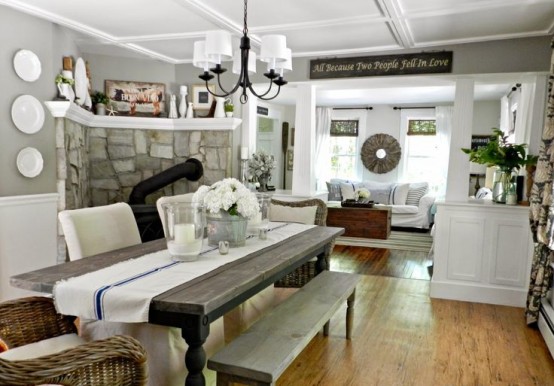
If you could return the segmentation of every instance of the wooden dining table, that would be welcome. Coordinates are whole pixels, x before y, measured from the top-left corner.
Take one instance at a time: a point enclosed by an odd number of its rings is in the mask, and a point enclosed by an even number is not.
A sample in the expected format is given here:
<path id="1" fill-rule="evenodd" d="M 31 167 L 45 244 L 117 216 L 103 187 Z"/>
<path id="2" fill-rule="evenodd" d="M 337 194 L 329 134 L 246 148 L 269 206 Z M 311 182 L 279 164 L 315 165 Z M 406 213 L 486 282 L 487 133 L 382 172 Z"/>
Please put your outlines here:
<path id="1" fill-rule="evenodd" d="M 210 324 L 234 308 L 317 255 L 316 271 L 320 272 L 329 268 L 324 256 L 325 249 L 330 246 L 334 239 L 344 232 L 343 228 L 317 226 L 265 248 L 260 249 L 230 264 L 220 267 L 186 283 L 177 286 L 153 298 L 149 308 L 149 323 L 181 328 L 182 336 L 188 345 L 185 361 L 188 372 L 185 385 L 206 385 L 202 371 L 206 363 L 206 356 L 203 346 L 210 332 Z M 51 294 L 58 281 L 85 274 L 133 258 L 158 251 L 166 248 L 166 243 L 164 239 L 153 241 L 17 275 L 10 278 L 11 285 L 23 289 Z"/>

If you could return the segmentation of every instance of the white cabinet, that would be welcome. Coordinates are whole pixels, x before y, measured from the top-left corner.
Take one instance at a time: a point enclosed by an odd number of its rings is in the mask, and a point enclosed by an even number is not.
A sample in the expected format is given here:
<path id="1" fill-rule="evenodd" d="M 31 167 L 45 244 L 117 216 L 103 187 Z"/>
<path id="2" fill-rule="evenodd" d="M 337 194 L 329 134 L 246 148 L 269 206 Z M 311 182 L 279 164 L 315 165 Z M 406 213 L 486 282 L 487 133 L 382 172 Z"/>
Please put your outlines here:
<path id="1" fill-rule="evenodd" d="M 431 297 L 523 307 L 526 299 L 533 245 L 529 225 L 529 207 L 502 205 L 480 200 L 474 200 L 466 202 L 449 202 L 437 203 L 437 213 L 435 217 L 435 223 L 433 275 L 431 283 Z"/>

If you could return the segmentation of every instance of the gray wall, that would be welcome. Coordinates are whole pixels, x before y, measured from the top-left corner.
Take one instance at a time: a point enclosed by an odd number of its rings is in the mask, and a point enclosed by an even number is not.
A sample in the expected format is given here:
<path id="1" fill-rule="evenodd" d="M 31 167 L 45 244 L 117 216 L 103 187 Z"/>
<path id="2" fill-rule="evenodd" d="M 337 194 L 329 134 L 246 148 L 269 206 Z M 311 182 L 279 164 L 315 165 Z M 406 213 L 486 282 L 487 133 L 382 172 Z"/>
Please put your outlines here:
<path id="1" fill-rule="evenodd" d="M 176 82 L 176 78 L 175 73 L 176 69 L 174 65 L 163 62 L 157 60 L 120 57 L 115 58 L 111 56 L 84 54 L 83 59 L 88 62 L 91 74 L 93 90 L 104 91 L 104 80 L 115 80 L 136 81 L 158 83 L 164 83 L 166 86 L 166 112 L 168 109 L 168 94 L 179 94 L 179 86 Z"/>
<path id="2" fill-rule="evenodd" d="M 516 39 L 500 40 L 487 42 L 431 47 L 425 49 L 377 52 L 350 56 L 361 56 L 388 55 L 404 53 L 411 53 L 431 50 L 436 51 L 444 50 L 453 52 L 453 65 L 452 74 L 456 75 L 463 74 L 476 74 L 522 72 L 549 71 L 551 51 L 550 45 L 551 37 L 533 37 Z M 309 80 L 309 61 L 315 57 L 307 58 L 293 58 L 293 72 L 287 73 L 286 77 L 289 82 Z"/>
<path id="3" fill-rule="evenodd" d="M 0 33 L 1 45 L 0 70 L 3 86 L 3 91 L 0 96 L 0 196 L 7 196 L 55 192 L 55 140 L 53 126 L 53 119 L 45 108 L 45 124 L 39 132 L 34 134 L 26 134 L 18 130 L 11 118 L 11 106 L 16 98 L 25 94 L 32 95 L 40 101 L 51 100 L 55 92 L 55 85 L 53 81 L 52 44 L 53 29 L 52 24 L 20 13 L 5 7 L 1 7 L 0 18 Z M 34 82 L 27 82 L 19 78 L 15 72 L 13 65 L 13 57 L 19 49 L 25 49 L 33 51 L 41 61 L 42 73 L 38 80 Z M 34 178 L 26 178 L 19 173 L 16 166 L 16 158 L 19 151 L 23 148 L 29 146 L 38 149 L 42 154 L 44 161 L 44 168 L 42 173 Z"/>

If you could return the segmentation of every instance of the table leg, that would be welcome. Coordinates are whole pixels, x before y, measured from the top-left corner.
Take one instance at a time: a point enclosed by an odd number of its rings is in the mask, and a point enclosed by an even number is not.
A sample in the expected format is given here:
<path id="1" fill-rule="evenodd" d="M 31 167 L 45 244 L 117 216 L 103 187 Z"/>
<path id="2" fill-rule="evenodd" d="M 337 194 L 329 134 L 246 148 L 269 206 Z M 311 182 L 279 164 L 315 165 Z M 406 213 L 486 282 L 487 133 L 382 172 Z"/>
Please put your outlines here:
<path id="1" fill-rule="evenodd" d="M 326 254 L 324 253 L 317 255 L 316 272 L 317 274 L 320 273 L 325 270 L 329 270 L 329 262 L 327 261 Z"/>
<path id="2" fill-rule="evenodd" d="M 188 316 L 185 319 L 182 329 L 182 336 L 188 345 L 188 349 L 185 355 L 185 362 L 188 372 L 185 383 L 185 386 L 205 386 L 205 379 L 202 371 L 206 364 L 206 354 L 203 347 L 209 333 L 209 329 L 210 325 L 207 316 Z"/>

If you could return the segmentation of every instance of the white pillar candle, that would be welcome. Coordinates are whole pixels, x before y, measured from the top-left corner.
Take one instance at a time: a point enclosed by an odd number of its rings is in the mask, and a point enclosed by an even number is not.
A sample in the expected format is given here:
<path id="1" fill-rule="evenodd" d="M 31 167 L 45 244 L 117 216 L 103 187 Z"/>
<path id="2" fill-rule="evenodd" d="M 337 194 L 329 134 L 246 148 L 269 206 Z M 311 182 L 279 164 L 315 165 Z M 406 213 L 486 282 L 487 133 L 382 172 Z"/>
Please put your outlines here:
<path id="1" fill-rule="evenodd" d="M 174 240 L 176 244 L 192 244 L 195 240 L 195 228 L 194 224 L 190 224 L 184 223 L 186 224 L 175 224 L 174 229 Z"/>
<path id="2" fill-rule="evenodd" d="M 241 159 L 244 160 L 248 159 L 249 158 L 249 154 L 248 147 L 243 146 L 242 148 L 241 146 Z"/>

